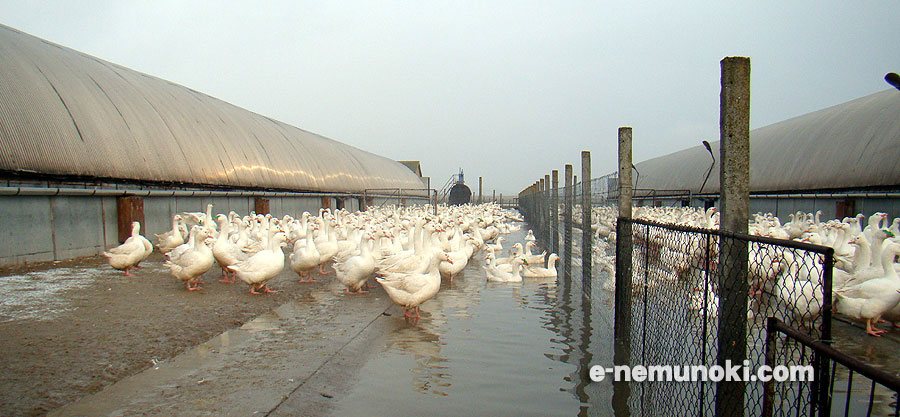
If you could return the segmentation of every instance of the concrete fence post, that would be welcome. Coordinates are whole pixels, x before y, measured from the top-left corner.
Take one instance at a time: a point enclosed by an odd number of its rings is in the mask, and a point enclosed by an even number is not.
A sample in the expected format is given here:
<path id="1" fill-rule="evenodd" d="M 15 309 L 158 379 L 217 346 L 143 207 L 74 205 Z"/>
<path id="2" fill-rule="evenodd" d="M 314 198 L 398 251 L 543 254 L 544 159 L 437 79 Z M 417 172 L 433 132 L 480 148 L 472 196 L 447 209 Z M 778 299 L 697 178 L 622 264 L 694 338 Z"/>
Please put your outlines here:
<path id="1" fill-rule="evenodd" d="M 724 232 L 747 233 L 749 216 L 749 173 L 750 61 L 747 57 L 726 57 L 721 62 L 720 123 L 720 158 L 721 210 L 720 229 Z M 727 359 L 734 364 L 741 364 L 746 357 L 747 341 L 747 325 L 748 283 L 746 276 L 748 269 L 748 241 L 720 236 L 718 269 L 719 277 L 718 364 L 724 366 Z M 715 406 L 717 415 L 744 416 L 745 382 L 723 381 L 718 384 Z"/>
<path id="2" fill-rule="evenodd" d="M 564 254 L 563 271 L 565 279 L 570 279 L 572 251 L 572 238 L 573 227 L 572 223 L 573 181 L 573 166 L 570 164 L 565 164 L 565 184 L 563 208 L 564 238 Z"/>
<path id="3" fill-rule="evenodd" d="M 621 126 L 618 130 L 618 213 L 616 231 L 616 256 L 614 314 L 614 365 L 631 365 L 632 281 L 632 227 L 631 223 L 633 186 L 632 179 L 632 128 Z M 629 416 L 630 385 L 627 381 L 614 382 L 613 403 L 616 416 Z"/>
<path id="4" fill-rule="evenodd" d="M 592 269 L 592 236 L 593 238 L 591 215 L 592 211 L 591 188 L 591 160 L 590 151 L 582 151 L 581 155 L 582 177 L 581 197 L 582 217 L 581 221 L 582 225 L 582 274 L 583 290 L 589 292 L 591 283 Z"/>
<path id="5" fill-rule="evenodd" d="M 551 175 L 551 197 L 550 201 L 551 211 L 550 217 L 551 233 L 551 252 L 559 254 L 560 249 L 559 242 L 560 235 L 559 230 L 559 174 L 558 170 L 552 170 Z"/>
<path id="6" fill-rule="evenodd" d="M 479 175 L 479 179 L 478 198 L 478 204 L 484 203 L 483 202 L 483 177 Z"/>
<path id="7" fill-rule="evenodd" d="M 551 186 L 549 173 L 543 177 L 542 181 L 544 185 L 543 194 L 542 192 L 541 198 L 543 202 L 543 207 L 544 209 L 542 214 L 543 230 L 542 238 L 540 242 L 542 245 L 546 246 L 551 230 L 550 214 L 551 210 L 550 203 L 550 190 Z"/>
<path id="8" fill-rule="evenodd" d="M 542 236 L 544 227 L 544 220 L 543 216 L 544 208 L 544 201 L 540 198 L 543 194 L 544 182 L 541 177 L 538 181 L 538 191 L 535 197 L 538 204 L 538 211 L 537 216 L 538 230 L 536 230 L 538 236 Z"/>

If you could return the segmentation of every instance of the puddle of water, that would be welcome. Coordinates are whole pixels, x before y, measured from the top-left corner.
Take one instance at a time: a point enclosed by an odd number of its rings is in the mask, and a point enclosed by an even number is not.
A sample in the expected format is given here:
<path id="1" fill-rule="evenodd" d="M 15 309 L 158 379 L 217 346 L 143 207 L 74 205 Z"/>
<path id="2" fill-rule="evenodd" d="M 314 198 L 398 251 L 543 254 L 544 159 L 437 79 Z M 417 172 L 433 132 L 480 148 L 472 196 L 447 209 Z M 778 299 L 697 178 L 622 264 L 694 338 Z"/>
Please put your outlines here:
<path id="1" fill-rule="evenodd" d="M 472 259 L 461 277 L 450 283 L 444 282 L 438 296 L 422 306 L 422 318 L 417 325 L 405 324 L 401 317 L 386 317 L 399 322 L 397 328 L 386 337 L 382 350 L 360 369 L 358 383 L 334 406 L 333 415 L 349 416 L 376 415 L 432 415 L 436 416 L 483 415 L 610 415 L 611 383 L 589 383 L 586 371 L 594 364 L 612 364 L 612 322 L 601 318 L 610 315 L 611 305 L 598 287 L 585 298 L 579 284 L 555 279 L 526 280 L 515 284 L 487 283 L 479 259 Z M 522 241 L 524 233 L 509 236 L 509 241 Z"/>
<path id="2" fill-rule="evenodd" d="M 97 278 L 103 276 L 105 272 L 95 268 L 59 268 L 45 271 L 32 272 L 25 274 L 0 277 L 0 322 L 8 322 L 18 320 L 46 320 L 54 318 L 67 311 L 72 309 L 61 295 L 69 290 L 87 287 L 93 284 Z"/>

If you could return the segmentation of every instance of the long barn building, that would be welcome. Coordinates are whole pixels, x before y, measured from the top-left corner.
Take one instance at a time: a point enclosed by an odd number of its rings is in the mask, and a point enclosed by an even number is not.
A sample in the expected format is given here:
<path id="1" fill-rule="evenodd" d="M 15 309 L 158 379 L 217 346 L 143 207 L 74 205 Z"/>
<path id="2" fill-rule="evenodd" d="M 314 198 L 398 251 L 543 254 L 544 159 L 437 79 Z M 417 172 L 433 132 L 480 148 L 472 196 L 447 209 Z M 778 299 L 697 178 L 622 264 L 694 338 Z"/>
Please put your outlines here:
<path id="1" fill-rule="evenodd" d="M 172 213 L 203 211 L 207 203 L 215 204 L 214 212 L 267 212 L 278 216 L 329 207 L 359 208 L 374 194 L 415 197 L 423 195 L 421 179 L 402 164 L 252 112 L 169 81 L 153 77 L 0 25 L 0 232 L 0 264 L 64 259 L 94 254 L 119 243 L 132 219 L 142 220 L 146 237 L 169 230 Z"/>
<path id="2" fill-rule="evenodd" d="M 782 217 L 799 210 L 810 212 L 821 210 L 824 218 L 840 218 L 861 212 L 869 214 L 879 211 L 900 217 L 900 91 L 891 89 L 763 127 L 751 130 L 751 212 L 771 212 Z M 701 145 L 636 164 L 634 176 L 638 204 L 711 206 L 718 204 L 719 184 L 719 142 L 710 142 L 710 151 Z M 705 183 L 706 176 L 711 167 L 711 174 Z"/>

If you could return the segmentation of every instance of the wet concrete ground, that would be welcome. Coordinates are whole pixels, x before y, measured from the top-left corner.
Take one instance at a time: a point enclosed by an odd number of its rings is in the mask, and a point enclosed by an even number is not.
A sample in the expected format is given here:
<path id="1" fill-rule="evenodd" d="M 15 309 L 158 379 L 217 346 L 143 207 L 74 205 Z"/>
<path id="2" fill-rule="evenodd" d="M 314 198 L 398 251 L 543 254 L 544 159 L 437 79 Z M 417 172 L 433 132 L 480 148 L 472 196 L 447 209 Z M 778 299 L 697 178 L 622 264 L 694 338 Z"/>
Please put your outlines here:
<path id="1" fill-rule="evenodd" d="M 392 304 L 381 291 L 377 290 L 367 296 L 358 296 L 351 300 L 344 300 L 339 286 L 323 284 L 324 288 L 311 291 L 305 298 L 288 302 L 236 329 L 229 330 L 173 358 L 115 384 L 96 394 L 51 412 L 50 416 L 115 415 L 219 415 L 245 416 L 269 413 L 314 376 L 388 309 Z"/>
<path id="2" fill-rule="evenodd" d="M 54 416 L 105 415 L 305 415 L 456 415 L 476 413 L 495 415 L 572 415 L 592 408 L 592 415 L 609 413 L 609 395 L 600 384 L 591 384 L 581 371 L 593 359 L 611 361 L 602 352 L 611 350 L 611 334 L 606 330 L 590 331 L 591 302 L 584 302 L 578 287 L 557 285 L 556 279 L 528 279 L 523 283 L 505 284 L 487 283 L 479 260 L 473 260 L 464 272 L 452 282 L 444 282 L 437 297 L 423 305 L 421 321 L 409 323 L 376 284 L 370 295 L 345 296 L 340 286 L 330 281 L 304 287 L 309 290 L 236 329 L 229 330 L 176 356 L 50 413 Z M 609 305 L 596 303 L 597 311 L 609 311 Z M 525 233 L 510 235 L 511 241 L 520 241 Z"/>
<path id="3" fill-rule="evenodd" d="M 312 285 L 299 284 L 288 268 L 271 283 L 282 292 L 268 296 L 249 296 L 246 286 L 219 284 L 216 270 L 207 274 L 205 291 L 190 294 L 162 268 L 157 255 L 133 278 L 123 277 L 96 258 L 43 266 L 26 271 L 6 271 L 0 282 L 0 348 L 8 359 L 0 363 L 0 415 L 253 415 L 461 415 L 474 413 L 496 415 L 610 415 L 610 384 L 589 382 L 586 373 L 591 364 L 611 364 L 612 300 L 600 281 L 586 289 L 576 279 L 529 279 L 519 284 L 488 284 L 476 258 L 454 282 L 444 282 L 437 297 L 423 305 L 422 320 L 409 324 L 376 283 L 368 296 L 346 296 L 331 275 Z M 836 325 L 836 342 L 875 363 L 895 370 L 896 337 L 866 339 L 858 328 Z M 518 232 L 508 237 L 511 242 L 521 241 L 525 233 Z"/>

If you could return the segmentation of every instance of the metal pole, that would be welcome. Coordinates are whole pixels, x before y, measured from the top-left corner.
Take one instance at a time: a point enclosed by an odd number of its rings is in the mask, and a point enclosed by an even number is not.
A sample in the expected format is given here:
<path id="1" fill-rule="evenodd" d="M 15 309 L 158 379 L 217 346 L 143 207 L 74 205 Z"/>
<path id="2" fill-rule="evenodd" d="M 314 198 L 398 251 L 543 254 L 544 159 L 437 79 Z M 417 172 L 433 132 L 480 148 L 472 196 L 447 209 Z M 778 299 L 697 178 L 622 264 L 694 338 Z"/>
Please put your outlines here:
<path id="1" fill-rule="evenodd" d="M 720 227 L 723 232 L 747 234 L 749 215 L 749 174 L 750 59 L 745 57 L 726 57 L 721 62 L 720 123 L 720 156 L 721 212 Z M 748 282 L 746 278 L 748 267 L 748 256 L 747 241 L 720 234 L 719 249 L 719 286 L 720 292 L 718 330 L 718 364 L 724 367 L 728 359 L 733 364 L 742 364 L 746 358 L 747 340 L 747 324 Z M 745 401 L 745 383 L 737 381 L 723 381 L 718 384 L 716 399 L 716 415 L 743 416 Z"/>
<path id="2" fill-rule="evenodd" d="M 581 201 L 582 211 L 582 275 L 583 291 L 590 291 L 592 272 L 592 238 L 593 236 L 591 215 L 592 211 L 591 188 L 591 160 L 590 151 L 582 151 L 581 155 L 582 175 L 582 197 Z"/>
<path id="3" fill-rule="evenodd" d="M 551 206 L 551 217 L 550 221 L 551 229 L 551 252 L 559 254 L 560 247 L 559 242 L 559 174 L 558 170 L 552 170 L 551 175 L 551 198 L 550 202 Z"/>
<path id="4" fill-rule="evenodd" d="M 628 127 L 619 127 L 618 132 L 618 213 L 616 232 L 616 263 L 614 317 L 614 365 L 631 365 L 632 284 L 632 226 L 631 222 L 633 189 L 632 182 L 632 129 Z M 629 404 L 630 386 L 627 381 L 614 382 L 613 405 L 616 416 L 630 416 Z"/>
<path id="5" fill-rule="evenodd" d="M 563 223 L 564 221 L 564 254 L 563 271 L 565 279 L 570 280 L 572 244 L 572 212 L 573 178 L 573 168 L 571 164 L 565 164 L 565 181 Z"/>

